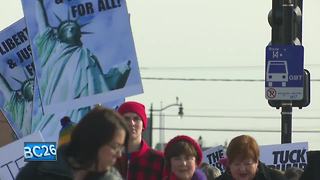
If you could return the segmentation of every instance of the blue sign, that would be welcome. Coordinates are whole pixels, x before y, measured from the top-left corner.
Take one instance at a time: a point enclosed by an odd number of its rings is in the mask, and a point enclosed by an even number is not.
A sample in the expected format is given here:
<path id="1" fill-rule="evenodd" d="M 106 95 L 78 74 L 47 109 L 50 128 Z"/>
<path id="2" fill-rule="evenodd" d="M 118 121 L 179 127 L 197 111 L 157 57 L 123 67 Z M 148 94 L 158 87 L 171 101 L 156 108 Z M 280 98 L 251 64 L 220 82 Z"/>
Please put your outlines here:
<path id="1" fill-rule="evenodd" d="M 24 145 L 24 156 L 25 162 L 32 161 L 56 161 L 57 159 L 57 157 L 56 142 L 25 142 Z"/>
<path id="2" fill-rule="evenodd" d="M 304 50 L 303 46 L 285 45 L 279 45 L 275 46 L 266 46 L 266 54 L 265 77 L 265 95 L 266 99 L 271 100 L 299 100 L 303 99 L 304 73 Z"/>

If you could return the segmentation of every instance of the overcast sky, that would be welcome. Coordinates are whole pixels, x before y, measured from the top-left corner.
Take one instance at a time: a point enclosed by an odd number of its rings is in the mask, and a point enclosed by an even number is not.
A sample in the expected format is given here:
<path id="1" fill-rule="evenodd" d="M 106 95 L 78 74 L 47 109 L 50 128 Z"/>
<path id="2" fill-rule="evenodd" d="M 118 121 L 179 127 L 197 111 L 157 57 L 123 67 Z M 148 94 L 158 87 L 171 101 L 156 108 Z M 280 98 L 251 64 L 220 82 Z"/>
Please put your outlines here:
<path id="1" fill-rule="evenodd" d="M 193 128 L 217 130 L 226 129 L 232 130 L 241 129 L 257 130 L 259 132 L 220 131 L 166 131 L 166 141 L 178 134 L 186 134 L 196 138 L 201 135 L 207 146 L 222 144 L 239 134 L 249 134 L 257 138 L 259 144 L 275 144 L 280 143 L 280 133 L 260 132 L 259 130 L 280 130 L 280 110 L 269 107 L 264 96 L 264 82 L 260 81 L 248 82 L 231 81 L 237 79 L 264 80 L 265 47 L 271 39 L 271 29 L 267 20 L 267 15 L 271 7 L 271 0 L 222 1 L 206 0 L 199 1 L 189 0 L 131 0 L 127 2 L 131 20 L 132 30 L 142 77 L 146 78 L 150 77 L 224 79 L 229 81 L 187 81 L 153 80 L 143 79 L 144 94 L 131 97 L 127 99 L 144 102 L 148 110 L 152 102 L 155 109 L 160 108 L 161 100 L 164 106 L 175 102 L 175 97 L 178 96 L 183 104 L 185 116 L 181 119 L 174 117 L 165 117 L 166 128 Z M 319 0 L 309 0 L 304 2 L 303 13 L 303 44 L 305 48 L 305 68 L 311 71 L 311 79 L 320 79 L 320 64 L 318 59 L 320 36 L 320 21 Z M 293 142 L 308 141 L 311 149 L 320 149 L 320 94 L 320 81 L 312 81 L 311 105 L 301 110 L 293 108 L 293 129 L 302 131 L 317 130 L 317 133 L 293 133 Z M 22 17 L 22 9 L 19 0 L 6 1 L 5 6 L 1 6 L 0 17 L 0 29 L 5 28 Z M 172 107 L 163 112 L 167 115 L 175 115 L 178 108 Z M 159 117 L 154 115 L 154 127 L 159 127 Z M 154 131 L 154 144 L 158 141 L 158 131 Z"/>

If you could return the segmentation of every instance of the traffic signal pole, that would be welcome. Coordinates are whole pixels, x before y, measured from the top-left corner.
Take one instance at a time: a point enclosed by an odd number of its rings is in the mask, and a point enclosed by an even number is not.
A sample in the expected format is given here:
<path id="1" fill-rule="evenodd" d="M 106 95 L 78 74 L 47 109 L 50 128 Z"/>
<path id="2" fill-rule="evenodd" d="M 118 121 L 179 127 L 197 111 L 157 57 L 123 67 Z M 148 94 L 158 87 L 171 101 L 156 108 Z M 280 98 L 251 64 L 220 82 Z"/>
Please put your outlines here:
<path id="1" fill-rule="evenodd" d="M 282 144 L 287 143 L 291 143 L 292 141 L 292 102 L 290 101 L 283 101 L 281 104 L 281 142 Z"/>
<path id="2" fill-rule="evenodd" d="M 301 74 L 300 68 L 303 68 L 303 52 L 304 54 L 302 43 L 302 8 L 303 0 L 272 0 L 272 10 L 267 17 L 272 28 L 271 41 L 271 45 L 268 45 L 266 51 L 266 65 L 272 61 L 279 61 L 278 56 L 273 56 L 271 53 L 273 47 L 278 48 L 279 46 L 282 53 L 286 55 L 287 59 L 285 59 L 290 68 L 290 75 L 296 74 L 303 77 L 303 97 L 302 99 L 286 96 L 282 99 L 275 96 L 268 96 L 275 94 L 266 94 L 269 105 L 278 109 L 281 107 L 281 143 L 291 143 L 292 139 L 292 108 L 297 107 L 301 108 L 310 105 L 310 74 L 308 70 L 302 69 L 305 73 Z M 286 89 L 285 93 L 297 93 L 301 95 L 301 90 L 293 91 Z M 266 93 L 268 93 L 272 86 L 266 84 Z M 272 74 L 266 78 L 266 83 L 271 82 L 268 79 L 272 78 Z M 301 87 L 301 84 L 294 86 L 291 84 L 289 87 Z M 266 66 L 266 75 L 268 74 L 267 69 L 271 66 Z M 289 83 L 298 82 L 291 79 Z M 280 87 L 274 86 L 276 88 Z"/>
<path id="3" fill-rule="evenodd" d="M 271 41 L 272 45 L 281 44 L 283 44 L 282 39 L 282 29 L 281 31 L 282 23 L 282 13 L 281 6 L 282 8 L 281 0 L 272 0 L 272 9 L 271 14 L 272 12 L 271 21 L 269 21 L 269 22 L 272 27 L 272 32 Z"/>
<path id="4" fill-rule="evenodd" d="M 283 32 L 282 30 L 283 36 L 282 34 L 283 39 L 283 43 L 287 45 L 292 44 L 293 44 L 294 34 L 294 5 L 292 1 L 293 0 L 284 0 L 284 2 L 282 6 L 283 11 L 282 15 L 283 19 Z"/>
<path id="5" fill-rule="evenodd" d="M 283 44 L 289 45 L 288 44 L 293 44 L 294 32 L 294 7 L 293 2 L 290 0 L 284 0 L 282 7 L 283 27 L 282 35 L 283 39 Z M 292 101 L 282 101 L 281 106 L 281 143 L 291 143 L 292 141 Z"/>
<path id="6" fill-rule="evenodd" d="M 294 33 L 294 3 L 290 0 L 273 0 L 272 3 L 272 42 L 271 40 L 272 45 L 288 45 L 293 43 Z M 292 101 L 281 101 L 281 143 L 291 143 L 292 139 Z"/>

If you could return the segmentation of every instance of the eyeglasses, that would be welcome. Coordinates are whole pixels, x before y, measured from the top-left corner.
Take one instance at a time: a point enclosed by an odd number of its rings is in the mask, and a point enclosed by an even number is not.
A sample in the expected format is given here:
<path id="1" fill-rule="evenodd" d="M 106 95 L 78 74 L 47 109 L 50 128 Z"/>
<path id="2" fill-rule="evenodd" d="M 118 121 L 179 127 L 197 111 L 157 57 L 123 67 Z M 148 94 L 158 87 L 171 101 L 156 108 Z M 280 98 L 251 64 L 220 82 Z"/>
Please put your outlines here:
<path id="1" fill-rule="evenodd" d="M 115 152 L 122 152 L 124 150 L 124 146 L 119 144 L 113 144 L 111 143 L 107 145 Z"/>
<path id="2" fill-rule="evenodd" d="M 142 119 L 138 116 L 124 116 L 124 119 L 127 121 L 132 121 L 130 120 L 139 121 Z"/>

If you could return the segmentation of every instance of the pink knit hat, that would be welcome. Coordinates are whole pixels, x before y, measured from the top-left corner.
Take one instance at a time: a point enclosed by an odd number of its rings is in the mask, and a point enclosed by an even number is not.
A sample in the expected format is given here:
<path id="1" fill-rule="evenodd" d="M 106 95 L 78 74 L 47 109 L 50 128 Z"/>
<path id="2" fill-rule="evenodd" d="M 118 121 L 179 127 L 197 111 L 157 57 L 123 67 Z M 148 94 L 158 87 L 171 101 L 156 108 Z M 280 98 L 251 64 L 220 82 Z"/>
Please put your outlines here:
<path id="1" fill-rule="evenodd" d="M 131 101 L 129 101 L 124 103 L 118 108 L 118 112 L 122 115 L 129 112 L 136 113 L 141 119 L 143 123 L 143 128 L 145 129 L 147 126 L 148 121 L 147 118 L 145 111 L 145 106 L 142 104 L 137 102 Z"/>
<path id="2" fill-rule="evenodd" d="M 184 141 L 191 144 L 195 149 L 197 153 L 196 162 L 198 166 L 199 166 L 202 160 L 202 156 L 203 156 L 201 148 L 197 142 L 195 140 L 188 136 L 182 135 L 178 136 L 177 136 L 170 140 L 167 144 L 165 148 L 164 155 L 167 156 L 167 152 L 168 148 L 170 148 L 171 145 L 176 143 L 180 141 Z"/>

